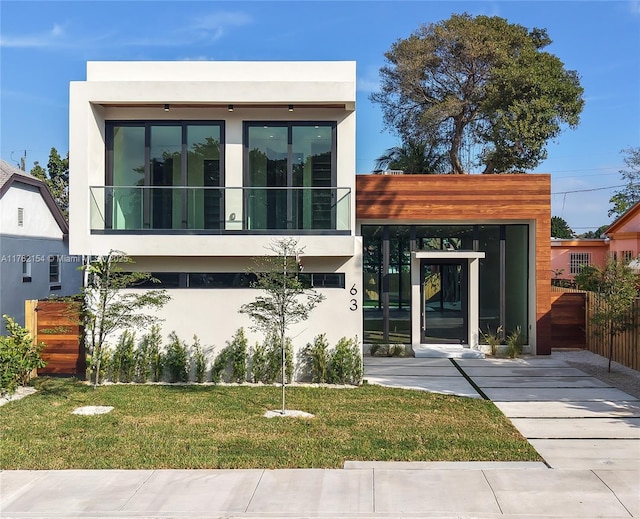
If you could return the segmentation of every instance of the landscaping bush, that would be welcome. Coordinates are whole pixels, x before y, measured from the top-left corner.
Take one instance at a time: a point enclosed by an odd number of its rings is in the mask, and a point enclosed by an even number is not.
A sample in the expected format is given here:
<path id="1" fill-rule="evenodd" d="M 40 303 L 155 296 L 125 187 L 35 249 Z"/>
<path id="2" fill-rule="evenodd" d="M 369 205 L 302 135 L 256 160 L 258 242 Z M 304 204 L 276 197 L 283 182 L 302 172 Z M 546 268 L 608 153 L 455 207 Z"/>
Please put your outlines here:
<path id="1" fill-rule="evenodd" d="M 359 344 L 357 338 L 351 339 L 343 337 L 338 342 L 335 348 L 331 353 L 329 365 L 329 382 L 337 384 L 348 384 L 359 385 L 362 381 L 363 372 L 361 354 Z"/>
<path id="2" fill-rule="evenodd" d="M 227 340 L 227 346 L 221 350 L 220 354 L 216 357 L 211 373 L 212 381 L 216 383 L 223 379 L 223 372 L 228 374 L 224 377 L 225 381 L 231 381 L 239 383 L 246 381 L 247 377 L 247 357 L 248 343 L 242 327 L 236 333 L 230 342 Z"/>
<path id="3" fill-rule="evenodd" d="M 206 381 L 207 360 L 202 347 L 198 338 L 195 334 L 193 337 L 193 343 L 192 350 L 193 352 L 192 361 L 195 380 L 198 383 L 202 383 Z"/>
<path id="4" fill-rule="evenodd" d="M 188 349 L 186 343 L 180 340 L 175 331 L 172 331 L 169 337 L 170 341 L 164 358 L 165 369 L 167 370 L 170 383 L 171 382 L 187 382 L 189 373 L 188 358 Z"/>
<path id="5" fill-rule="evenodd" d="M 313 343 L 308 343 L 306 347 L 302 352 L 303 364 L 305 371 L 309 372 L 312 382 L 319 383 L 326 383 L 328 379 L 328 371 L 330 358 L 329 345 L 325 333 L 315 337 Z"/>
<path id="6" fill-rule="evenodd" d="M 149 333 L 144 335 L 135 352 L 135 374 L 136 380 L 143 383 L 147 382 L 150 378 L 155 381 L 159 381 L 162 376 L 163 367 L 162 367 L 161 340 L 160 330 L 157 325 L 153 325 Z"/>
<path id="7" fill-rule="evenodd" d="M 26 384 L 30 377 L 31 372 L 35 369 L 44 367 L 46 363 L 41 359 L 41 352 L 44 347 L 44 343 L 34 344 L 29 332 L 18 324 L 8 315 L 3 315 L 6 325 L 8 336 L 0 336 L 0 394 L 11 393 L 15 391 L 18 386 Z"/>
<path id="8" fill-rule="evenodd" d="M 127 383 L 132 382 L 134 378 L 136 369 L 136 358 L 135 333 L 125 330 L 121 335 L 112 357 L 111 372 L 111 377 L 114 382 L 120 381 Z"/>

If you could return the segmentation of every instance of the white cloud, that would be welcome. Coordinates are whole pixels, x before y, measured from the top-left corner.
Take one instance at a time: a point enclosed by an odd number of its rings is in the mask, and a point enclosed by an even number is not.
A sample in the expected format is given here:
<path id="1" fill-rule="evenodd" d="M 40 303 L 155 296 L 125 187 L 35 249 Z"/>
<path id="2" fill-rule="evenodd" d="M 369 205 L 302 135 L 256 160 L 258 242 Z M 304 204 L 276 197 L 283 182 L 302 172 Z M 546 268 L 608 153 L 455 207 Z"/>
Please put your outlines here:
<path id="1" fill-rule="evenodd" d="M 640 15 L 640 1 L 636 0 L 630 0 L 629 3 L 629 11 L 630 11 L 632 15 Z"/>
<path id="2" fill-rule="evenodd" d="M 190 29 L 196 31 L 200 38 L 212 41 L 220 39 L 229 27 L 242 27 L 250 24 L 254 21 L 248 14 L 240 12 L 215 12 L 204 16 L 200 16 L 191 23 Z"/>
<path id="3" fill-rule="evenodd" d="M 13 36 L 4 34 L 0 35 L 0 47 L 27 48 L 37 48 L 48 47 L 57 43 L 60 43 L 61 39 L 65 37 L 65 32 L 62 26 L 58 24 L 55 24 L 51 30 L 45 32 L 29 35 Z"/>

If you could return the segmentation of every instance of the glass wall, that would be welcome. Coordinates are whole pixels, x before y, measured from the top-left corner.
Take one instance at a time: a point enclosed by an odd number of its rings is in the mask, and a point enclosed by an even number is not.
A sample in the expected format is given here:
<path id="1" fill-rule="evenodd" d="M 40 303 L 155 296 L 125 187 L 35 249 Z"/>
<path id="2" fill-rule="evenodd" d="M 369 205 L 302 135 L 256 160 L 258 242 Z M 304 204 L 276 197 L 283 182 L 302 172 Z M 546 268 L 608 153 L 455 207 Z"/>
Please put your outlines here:
<path id="1" fill-rule="evenodd" d="M 245 123 L 245 186 L 252 188 L 246 193 L 247 229 L 335 229 L 336 221 L 335 206 L 336 202 L 335 179 L 335 123 L 274 122 L 270 123 Z"/>
<path id="2" fill-rule="evenodd" d="M 110 122 L 106 124 L 107 163 L 106 180 L 106 228 L 122 230 L 157 229 L 221 229 L 224 216 L 221 188 L 224 184 L 222 176 L 223 123 L 214 121 L 204 122 L 163 122 Z"/>
<path id="3" fill-rule="evenodd" d="M 519 327 L 524 337 L 528 339 L 529 293 L 529 225 L 462 225 L 375 226 L 363 225 L 360 230 L 363 237 L 364 341 L 368 343 L 411 343 L 410 252 L 420 250 L 464 250 L 485 252 L 485 258 L 479 261 L 479 324 L 482 332 L 501 330 L 503 334 L 507 334 Z"/>

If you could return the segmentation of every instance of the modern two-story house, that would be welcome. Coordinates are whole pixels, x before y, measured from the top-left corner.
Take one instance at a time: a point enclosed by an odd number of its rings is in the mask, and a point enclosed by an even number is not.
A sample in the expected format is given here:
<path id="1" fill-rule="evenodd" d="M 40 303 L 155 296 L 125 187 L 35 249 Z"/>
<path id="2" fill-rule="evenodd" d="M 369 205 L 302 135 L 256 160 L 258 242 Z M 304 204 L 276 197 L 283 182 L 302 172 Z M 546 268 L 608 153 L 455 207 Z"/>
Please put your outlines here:
<path id="1" fill-rule="evenodd" d="M 549 353 L 550 266 L 549 262 L 550 184 L 549 175 L 355 175 L 355 62 L 89 62 L 86 80 L 70 83 L 70 246 L 73 254 L 97 255 L 120 249 L 134 259 L 136 268 L 153 273 L 173 299 L 162 312 L 164 334 L 173 330 L 188 341 L 195 333 L 203 343 L 222 346 L 241 325 L 247 331 L 251 321 L 237 309 L 257 296 L 246 275 L 255 257 L 272 254 L 268 247 L 280 237 L 294 236 L 303 249 L 304 276 L 327 298 L 312 313 L 310 319 L 289 331 L 298 349 L 322 332 L 333 345 L 340 338 L 357 336 L 365 342 L 404 343 L 429 354 L 448 355 L 478 349 L 482 331 L 521 329 L 529 353 Z"/>
<path id="2" fill-rule="evenodd" d="M 273 254 L 269 247 L 279 238 L 291 235 L 298 240 L 305 277 L 326 297 L 307 321 L 290 330 L 297 348 L 324 332 L 332 344 L 342 337 L 362 337 L 361 283 L 362 244 L 355 232 L 355 62 L 88 62 L 86 80 L 70 83 L 70 248 L 84 255 L 100 255 L 116 249 L 132 256 L 138 269 L 153 273 L 173 297 L 162 313 L 164 332 L 174 331 L 186 341 L 196 334 L 204 344 L 224 345 L 241 325 L 247 332 L 251 321 L 237 310 L 255 298 L 256 290 L 250 287 L 247 271 L 255 267 L 254 258 Z M 253 334 L 251 343 L 262 338 Z"/>

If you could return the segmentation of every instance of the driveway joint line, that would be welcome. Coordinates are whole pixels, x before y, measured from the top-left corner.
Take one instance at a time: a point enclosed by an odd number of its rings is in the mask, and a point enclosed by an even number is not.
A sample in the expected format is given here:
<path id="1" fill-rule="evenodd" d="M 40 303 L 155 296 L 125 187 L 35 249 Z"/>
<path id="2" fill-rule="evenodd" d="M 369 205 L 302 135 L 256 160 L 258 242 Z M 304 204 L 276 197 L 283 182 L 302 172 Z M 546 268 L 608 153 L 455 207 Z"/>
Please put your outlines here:
<path id="1" fill-rule="evenodd" d="M 631 512 L 624 504 L 617 495 L 613 489 L 601 478 L 600 477 L 593 469 L 589 470 L 604 484 L 615 497 L 620 504 L 625 510 L 629 515 L 630 517 L 634 517 L 634 516 Z"/>
<path id="2" fill-rule="evenodd" d="M 248 510 L 254 498 L 265 472 L 265 469 L 262 469 L 260 476 L 252 493 L 245 508 L 244 513 L 249 513 Z"/>
<path id="3" fill-rule="evenodd" d="M 140 483 L 134 490 L 132 494 L 126 499 L 122 506 L 118 508 L 118 512 L 122 512 L 123 510 L 137 494 L 140 490 L 157 471 L 156 469 L 153 469 L 147 477 L 142 481 Z"/>
<path id="4" fill-rule="evenodd" d="M 454 358 L 449 358 L 450 361 L 467 381 L 481 397 L 485 400 L 491 400 L 473 380 L 470 376 L 468 376 L 460 365 L 456 362 Z"/>

